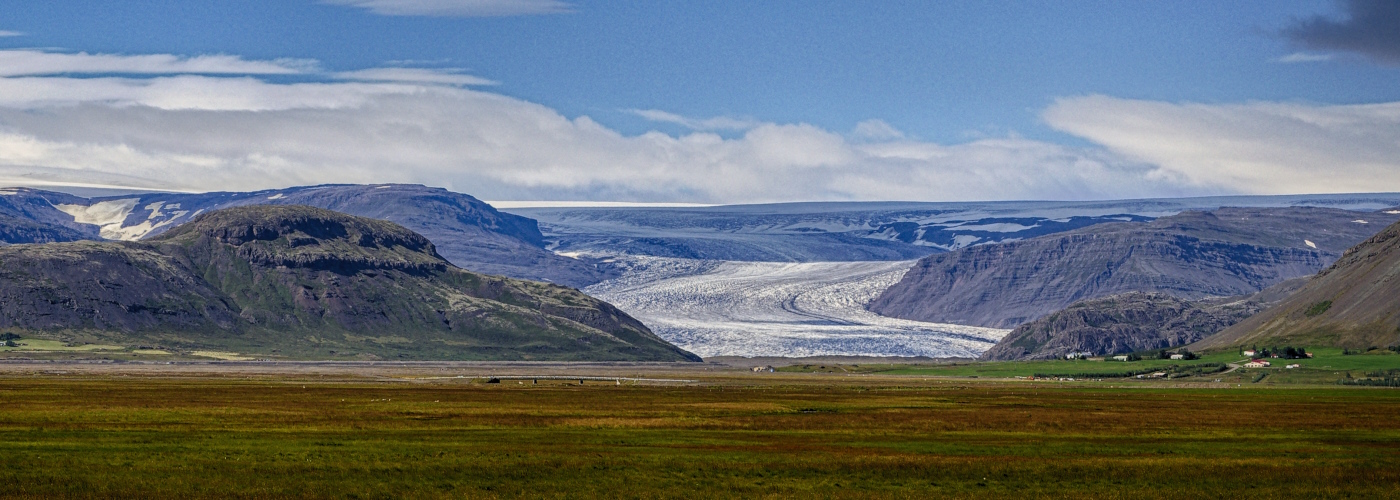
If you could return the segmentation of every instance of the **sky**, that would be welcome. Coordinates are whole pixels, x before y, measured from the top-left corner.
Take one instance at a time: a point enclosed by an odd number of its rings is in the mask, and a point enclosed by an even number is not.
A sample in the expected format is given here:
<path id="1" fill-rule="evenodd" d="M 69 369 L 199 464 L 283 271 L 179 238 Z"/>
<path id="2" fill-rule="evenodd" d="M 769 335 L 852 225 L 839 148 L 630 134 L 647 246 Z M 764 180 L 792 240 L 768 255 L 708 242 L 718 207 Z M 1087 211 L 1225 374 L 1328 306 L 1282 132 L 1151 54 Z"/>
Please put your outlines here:
<path id="1" fill-rule="evenodd" d="M 1393 0 L 1283 0 L 1267 2 L 1034 0 L 1015 2 L 838 1 L 340 0 L 0 1 L 0 184 L 55 188 L 104 187 L 190 191 L 252 190 L 324 183 L 422 183 L 496 200 L 705 203 L 871 200 L 935 201 L 1108 199 L 1176 196 L 1400 191 L 1400 3 Z"/>

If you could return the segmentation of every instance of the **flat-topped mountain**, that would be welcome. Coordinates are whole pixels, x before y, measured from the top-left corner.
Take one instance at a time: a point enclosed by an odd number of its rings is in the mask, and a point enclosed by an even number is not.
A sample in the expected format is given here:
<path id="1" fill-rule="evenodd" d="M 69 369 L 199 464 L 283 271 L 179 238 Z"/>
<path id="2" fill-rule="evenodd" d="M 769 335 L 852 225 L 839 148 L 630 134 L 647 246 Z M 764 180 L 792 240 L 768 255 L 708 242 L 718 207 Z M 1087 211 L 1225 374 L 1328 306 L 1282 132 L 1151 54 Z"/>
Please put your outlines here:
<path id="1" fill-rule="evenodd" d="M 1328 346 L 1351 348 L 1382 347 L 1400 345 L 1400 223 L 1396 223 L 1350 249 L 1332 265 L 1310 280 L 1296 292 L 1278 304 L 1194 345 L 1198 349 L 1216 349 L 1248 345 L 1271 346 L 1279 345 Z"/>
<path id="2" fill-rule="evenodd" d="M 869 305 L 871 311 L 888 316 L 913 320 L 1006 328 L 1032 321 L 1082 300 L 1131 292 L 1155 292 L 1190 300 L 1251 294 L 1287 279 L 1310 275 L 1332 263 L 1347 248 L 1372 236 L 1379 228 L 1400 218 L 1398 213 L 1295 207 L 1291 208 L 1228 208 L 1210 211 L 1191 211 L 1146 222 L 1103 223 L 1072 231 L 1019 241 L 971 247 L 923 258 L 898 282 Z"/>
<path id="3" fill-rule="evenodd" d="M 430 240 L 393 222 L 353 216 L 307 206 L 246 206 L 205 213 L 155 238 L 139 242 L 76 242 L 0 247 L 0 326 L 29 336 L 182 349 L 213 349 L 296 358 L 610 360 L 699 360 L 658 338 L 644 325 L 613 307 L 568 287 L 483 275 L 459 269 L 441 257 Z"/>

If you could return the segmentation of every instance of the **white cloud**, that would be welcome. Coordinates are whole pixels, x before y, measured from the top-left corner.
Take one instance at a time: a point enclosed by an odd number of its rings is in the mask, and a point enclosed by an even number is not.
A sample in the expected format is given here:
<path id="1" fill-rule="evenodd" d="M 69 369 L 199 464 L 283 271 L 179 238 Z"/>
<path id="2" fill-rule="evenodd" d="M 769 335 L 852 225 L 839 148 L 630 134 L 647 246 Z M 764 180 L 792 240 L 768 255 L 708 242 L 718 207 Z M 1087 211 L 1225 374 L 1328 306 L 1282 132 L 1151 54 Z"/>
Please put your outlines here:
<path id="1" fill-rule="evenodd" d="M 25 33 L 20 32 L 4 30 L 0 30 L 0 37 L 14 37 L 23 36 Z"/>
<path id="2" fill-rule="evenodd" d="M 1297 52 L 1275 59 L 1276 62 L 1287 63 L 1300 63 L 1321 62 L 1330 61 L 1336 58 L 1334 54 L 1321 54 L 1305 52 Z"/>
<path id="3" fill-rule="evenodd" d="M 855 139 L 865 141 L 888 141 L 906 138 L 905 134 L 884 121 L 876 119 L 870 119 L 858 123 L 852 131 L 851 136 Z"/>
<path id="4" fill-rule="evenodd" d="M 207 55 L 188 57 L 165 54 L 141 55 L 93 54 L 83 53 L 60 53 L 37 50 L 20 49 L 16 50 L 0 50 L 0 77 L 32 75 L 81 74 L 229 74 L 260 75 L 304 73 L 315 69 L 315 61 L 288 59 L 270 61 L 248 61 L 236 56 L 224 55 Z"/>
<path id="5" fill-rule="evenodd" d="M 665 111 L 652 109 L 627 109 L 626 112 L 654 122 L 675 124 L 693 130 L 704 131 L 727 130 L 748 130 L 762 124 L 756 120 L 726 117 L 715 117 L 704 119 L 691 118 Z"/>
<path id="6" fill-rule="evenodd" d="M 1178 176 L 1190 185 L 1252 193 L 1326 193 L 1400 191 L 1400 102 L 1362 105 L 1325 105 L 1265 102 L 1238 104 L 1178 104 L 1095 96 L 1061 99 L 1044 112 L 1045 120 L 1055 128 L 1094 141 L 1121 155 L 1161 167 L 1162 174 Z"/>
<path id="7" fill-rule="evenodd" d="M 337 73 L 333 76 L 339 79 L 365 81 L 396 82 L 450 85 L 457 86 L 483 86 L 498 85 L 495 81 L 460 73 L 458 69 L 434 69 L 391 67 L 389 68 L 375 68 Z"/>
<path id="8" fill-rule="evenodd" d="M 376 14 L 394 16 L 482 17 L 510 16 L 565 13 L 574 10 L 571 4 L 557 0 L 321 0 L 325 4 L 340 5 L 364 8 Z"/>
<path id="9" fill-rule="evenodd" d="M 851 138 L 812 125 L 745 122 L 741 136 L 725 137 L 703 130 L 675 136 L 654 131 L 629 137 L 584 117 L 568 118 L 545 106 L 457 85 L 462 81 L 417 83 L 407 80 L 466 75 L 426 71 L 418 73 L 380 73 L 387 81 L 273 82 L 253 76 L 170 75 L 143 78 L 42 76 L 0 77 L 0 181 L 9 184 L 49 185 L 76 184 L 183 190 L 249 190 L 331 182 L 360 183 L 406 182 L 442 186 L 491 199 L 533 199 L 724 203 L 812 200 L 957 200 L 1122 198 L 1231 192 L 1232 186 L 1197 182 L 1180 171 L 1156 167 L 1095 148 L 1074 148 L 1012 137 L 949 145 L 909 140 L 883 122 L 865 121 Z M 722 125 L 699 120 L 696 129 Z"/>

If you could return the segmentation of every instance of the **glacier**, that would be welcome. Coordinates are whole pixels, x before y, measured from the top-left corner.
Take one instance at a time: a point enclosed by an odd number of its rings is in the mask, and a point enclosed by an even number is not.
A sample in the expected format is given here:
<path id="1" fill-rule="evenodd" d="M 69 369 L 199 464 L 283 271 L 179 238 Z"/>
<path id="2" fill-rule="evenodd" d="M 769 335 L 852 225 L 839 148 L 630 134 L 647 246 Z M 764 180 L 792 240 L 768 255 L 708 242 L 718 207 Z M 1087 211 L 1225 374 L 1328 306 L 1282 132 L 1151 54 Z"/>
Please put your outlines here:
<path id="1" fill-rule="evenodd" d="M 587 287 L 582 291 L 609 302 L 648 325 L 659 336 L 702 357 L 725 356 L 812 356 L 831 355 L 864 356 L 976 357 L 993 345 L 1010 330 L 911 321 L 880 316 L 864 309 L 882 291 L 899 280 L 916 261 L 811 262 L 807 263 L 724 261 L 638 256 L 625 256 L 613 263 L 624 270 L 620 277 Z"/>

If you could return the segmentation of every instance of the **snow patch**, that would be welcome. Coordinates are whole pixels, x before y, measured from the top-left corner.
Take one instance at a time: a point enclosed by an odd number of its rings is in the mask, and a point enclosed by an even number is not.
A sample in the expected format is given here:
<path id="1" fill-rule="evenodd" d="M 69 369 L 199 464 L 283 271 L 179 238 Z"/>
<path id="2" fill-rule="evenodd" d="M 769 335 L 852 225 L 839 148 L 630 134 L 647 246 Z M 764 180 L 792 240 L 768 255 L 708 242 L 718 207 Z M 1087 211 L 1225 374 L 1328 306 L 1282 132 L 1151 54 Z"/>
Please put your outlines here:
<path id="1" fill-rule="evenodd" d="M 393 187 L 390 185 L 382 185 L 384 186 L 379 186 L 374 189 L 385 189 Z"/>
<path id="2" fill-rule="evenodd" d="M 1365 220 L 1359 219 L 1351 221 L 1351 222 L 1361 224 L 1368 224 L 1369 222 Z"/>
<path id="3" fill-rule="evenodd" d="M 61 204 L 54 207 L 74 217 L 76 223 L 96 225 L 100 227 L 99 235 L 103 238 L 133 240 L 140 237 L 124 237 L 121 226 L 139 202 L 139 198 L 132 198 L 99 202 L 91 205 Z"/>
<path id="4" fill-rule="evenodd" d="M 953 244 L 950 249 L 958 249 L 968 247 L 982 239 L 981 237 L 970 235 L 956 235 L 953 239 Z"/>
<path id="5" fill-rule="evenodd" d="M 1306 246 L 1316 249 L 1317 245 L 1313 242 L 1305 239 L 1304 242 Z"/>
<path id="6" fill-rule="evenodd" d="M 1395 215 L 1400 215 L 1400 210 L 1388 210 L 1383 213 Z"/>
<path id="7" fill-rule="evenodd" d="M 650 257 L 627 257 L 621 277 L 588 287 L 583 291 L 613 304 L 651 327 L 659 336 L 702 357 L 722 355 L 753 356 L 802 356 L 835 355 L 974 357 L 986 351 L 1009 330 L 920 322 L 883 317 L 865 310 L 865 306 L 887 288 L 897 282 L 916 261 L 886 262 L 831 262 L 799 263 L 712 261 Z"/>
<path id="8" fill-rule="evenodd" d="M 0 190 L 0 196 L 11 196 L 16 195 L 20 192 L 13 190 Z"/>
<path id="9" fill-rule="evenodd" d="M 954 226 L 953 228 L 959 230 L 969 230 L 991 232 L 1019 232 L 1039 227 L 1039 225 L 1028 226 L 1014 223 L 990 223 L 992 224 L 966 225 Z"/>
<path id="10" fill-rule="evenodd" d="M 279 193 L 272 196 L 267 197 L 268 200 L 275 200 L 280 199 L 285 197 L 284 193 Z"/>

